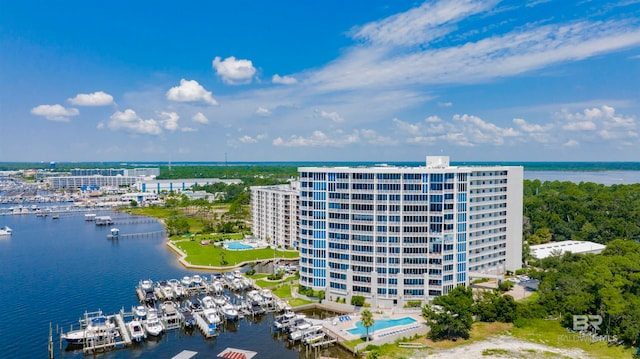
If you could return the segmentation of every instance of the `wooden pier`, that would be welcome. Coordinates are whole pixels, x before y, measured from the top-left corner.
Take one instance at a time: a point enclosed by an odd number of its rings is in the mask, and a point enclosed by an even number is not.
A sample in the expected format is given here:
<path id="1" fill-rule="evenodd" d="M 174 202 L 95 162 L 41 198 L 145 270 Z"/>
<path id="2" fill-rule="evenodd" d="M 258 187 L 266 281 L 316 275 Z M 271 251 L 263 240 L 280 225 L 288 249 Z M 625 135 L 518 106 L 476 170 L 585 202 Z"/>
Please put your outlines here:
<path id="1" fill-rule="evenodd" d="M 132 341 L 130 336 L 129 331 L 124 321 L 123 315 L 120 313 L 114 315 L 116 323 L 117 326 L 121 335 L 121 339 L 124 345 L 131 345 Z"/>
<path id="2" fill-rule="evenodd" d="M 144 232 L 138 233 L 120 234 L 120 232 L 117 236 L 111 235 L 107 235 L 108 240 L 109 239 L 127 239 L 146 238 L 150 238 L 165 237 L 167 233 L 163 230 L 158 231 Z"/>

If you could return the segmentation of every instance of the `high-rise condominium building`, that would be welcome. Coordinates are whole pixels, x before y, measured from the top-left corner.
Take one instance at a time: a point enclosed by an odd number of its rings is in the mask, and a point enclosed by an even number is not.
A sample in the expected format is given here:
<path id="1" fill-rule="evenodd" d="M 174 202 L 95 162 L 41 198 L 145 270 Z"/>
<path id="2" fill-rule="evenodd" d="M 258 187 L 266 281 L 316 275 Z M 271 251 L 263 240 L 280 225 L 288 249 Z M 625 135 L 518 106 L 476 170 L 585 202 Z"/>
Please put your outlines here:
<path id="1" fill-rule="evenodd" d="M 325 290 L 327 299 L 347 298 L 347 304 L 353 295 L 364 296 L 373 307 L 402 306 L 409 301 L 427 301 L 460 285 L 468 285 L 471 277 L 495 276 L 521 267 L 523 167 L 517 166 L 450 166 L 447 156 L 426 156 L 426 166 L 412 167 L 379 166 L 371 167 L 300 167 L 300 284 L 319 290 Z"/>
<path id="2" fill-rule="evenodd" d="M 252 230 L 255 237 L 266 241 L 275 246 L 285 248 L 292 248 L 297 246 L 298 230 L 298 182 L 294 182 L 290 184 L 271 186 L 255 186 L 251 187 L 251 200 Z"/>

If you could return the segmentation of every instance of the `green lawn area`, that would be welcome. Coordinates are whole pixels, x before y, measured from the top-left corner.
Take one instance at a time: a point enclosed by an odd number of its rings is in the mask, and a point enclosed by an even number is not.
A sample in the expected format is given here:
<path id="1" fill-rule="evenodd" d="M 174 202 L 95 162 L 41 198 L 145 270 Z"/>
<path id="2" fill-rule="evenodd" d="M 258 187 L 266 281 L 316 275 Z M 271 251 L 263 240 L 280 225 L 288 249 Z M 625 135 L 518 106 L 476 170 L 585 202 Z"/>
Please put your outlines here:
<path id="1" fill-rule="evenodd" d="M 295 307 L 304 305 L 314 303 L 314 302 L 307 300 L 298 298 L 294 298 L 289 300 L 288 303 L 291 307 Z"/>
<path id="2" fill-rule="evenodd" d="M 190 240 L 174 241 L 174 244 L 187 255 L 185 259 L 188 263 L 195 265 L 215 266 L 233 266 L 243 262 L 253 262 L 255 261 L 274 258 L 274 250 L 269 248 L 249 250 L 234 251 L 225 249 L 211 245 L 204 246 L 200 245 L 200 240 L 198 236 L 198 240 Z M 298 252 L 292 251 L 285 251 L 275 250 L 275 258 L 298 258 Z M 224 258 L 227 263 L 224 265 L 221 263 L 222 257 L 222 253 L 224 253 Z"/>
<path id="3" fill-rule="evenodd" d="M 286 299 L 291 298 L 291 286 L 287 284 L 288 285 L 284 285 L 272 291 L 277 296 L 282 299 Z"/>
<path id="4" fill-rule="evenodd" d="M 526 321 L 524 325 L 520 328 L 514 327 L 508 331 L 516 338 L 560 348 L 578 348 L 583 350 L 591 356 L 599 358 L 631 358 L 634 352 L 632 348 L 626 348 L 623 346 L 608 346 L 606 342 L 600 342 L 592 344 L 588 341 L 584 341 L 578 340 L 578 333 L 570 334 L 562 327 L 559 321 L 555 320 L 534 319 Z"/>

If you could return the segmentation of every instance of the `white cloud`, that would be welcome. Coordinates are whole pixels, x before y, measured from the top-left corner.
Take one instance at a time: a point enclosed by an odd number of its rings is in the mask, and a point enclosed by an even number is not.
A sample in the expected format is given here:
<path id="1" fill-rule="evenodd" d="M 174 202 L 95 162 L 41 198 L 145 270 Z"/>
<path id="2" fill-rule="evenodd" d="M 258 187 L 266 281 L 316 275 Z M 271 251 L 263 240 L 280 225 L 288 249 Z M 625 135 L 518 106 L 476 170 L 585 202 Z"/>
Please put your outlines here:
<path id="1" fill-rule="evenodd" d="M 180 130 L 182 132 L 197 132 L 197 129 L 189 127 L 181 127 Z"/>
<path id="2" fill-rule="evenodd" d="M 253 137 L 246 135 L 239 138 L 239 141 L 243 143 L 256 143 L 262 140 L 267 138 L 267 134 L 262 133 L 264 134 L 259 134 L 254 137 Z"/>
<path id="3" fill-rule="evenodd" d="M 181 102 L 204 102 L 213 105 L 217 105 L 217 101 L 212 97 L 212 93 L 203 88 L 196 80 L 191 80 L 181 79 L 179 86 L 173 87 L 167 91 L 166 96 L 169 100 Z"/>
<path id="4" fill-rule="evenodd" d="M 66 122 L 70 121 L 69 117 L 75 116 L 79 115 L 79 110 L 75 108 L 66 108 L 59 104 L 55 104 L 53 105 L 40 105 L 35 107 L 31 109 L 31 113 L 35 115 L 42 116 L 49 120 L 53 121 L 62 122 Z"/>
<path id="5" fill-rule="evenodd" d="M 111 116 L 107 124 L 108 128 L 115 131 L 122 130 L 133 133 L 140 134 L 158 135 L 162 133 L 162 128 L 156 120 L 152 119 L 143 119 L 137 115 L 135 111 L 128 109 L 123 112 L 117 111 L 113 114 Z M 105 124 L 99 124 L 97 128 L 103 128 Z"/>
<path id="6" fill-rule="evenodd" d="M 208 118 L 201 112 L 197 112 L 192 118 L 193 121 L 204 124 L 208 124 L 209 122 Z"/>
<path id="7" fill-rule="evenodd" d="M 586 108 L 581 112 L 571 113 L 564 109 L 555 115 L 562 125 L 562 129 L 569 131 L 581 131 L 594 132 L 602 138 L 606 140 L 630 138 L 634 138 L 638 136 L 637 129 L 637 122 L 635 117 L 618 114 L 613 106 L 603 105 L 599 107 Z"/>
<path id="8" fill-rule="evenodd" d="M 274 146 L 295 147 L 342 147 L 346 145 L 360 142 L 359 132 L 355 131 L 351 134 L 343 135 L 340 136 L 336 135 L 329 136 L 319 130 L 314 130 L 311 136 L 307 137 L 292 135 L 286 140 L 281 137 L 274 139 L 272 143 Z"/>
<path id="9" fill-rule="evenodd" d="M 427 2 L 422 6 L 361 27 L 353 31 L 353 39 L 362 42 L 345 51 L 344 55 L 318 71 L 307 74 L 308 81 L 321 91 L 340 91 L 370 88 L 396 88 L 400 86 L 423 85 L 450 83 L 476 83 L 502 77 L 520 74 L 555 64 L 581 60 L 608 52 L 617 51 L 640 44 L 640 29 L 635 21 L 615 18 L 596 21 L 580 20 L 551 23 L 549 19 L 532 20 L 528 23 L 521 23 L 506 32 L 485 32 L 466 42 L 454 41 L 457 22 L 461 22 L 471 15 L 483 15 L 489 18 L 497 1 L 454 0 Z M 437 41 L 439 46 L 430 46 Z"/>
<path id="10" fill-rule="evenodd" d="M 498 2 L 494 0 L 482 1 L 466 0 L 426 2 L 419 7 L 410 10 L 387 18 L 380 21 L 370 23 L 359 28 L 353 28 L 352 33 L 354 38 L 375 46 L 410 46 L 420 44 L 426 44 L 450 31 L 448 26 L 438 30 L 441 25 L 446 25 L 473 14 L 488 10 Z"/>
<path id="11" fill-rule="evenodd" d="M 336 123 L 340 123 L 344 121 L 344 117 L 343 119 L 337 112 L 327 112 L 322 110 L 320 111 L 316 110 L 317 113 L 323 118 L 328 119 Z"/>
<path id="12" fill-rule="evenodd" d="M 267 116 L 271 115 L 271 111 L 268 109 L 262 107 L 258 107 L 256 111 L 254 112 L 258 115 L 263 116 Z"/>
<path id="13" fill-rule="evenodd" d="M 78 94 L 73 98 L 69 98 L 68 101 L 72 104 L 78 106 L 104 106 L 113 104 L 113 97 L 109 94 L 102 91 L 92 93 L 88 94 Z"/>
<path id="14" fill-rule="evenodd" d="M 579 142 L 575 140 L 571 139 L 572 140 L 569 140 L 562 145 L 565 147 L 575 147 L 579 145 Z"/>
<path id="15" fill-rule="evenodd" d="M 298 82 L 294 77 L 288 76 L 282 76 L 282 77 L 277 74 L 274 74 L 272 78 L 272 82 L 275 84 L 281 84 L 288 85 L 295 84 Z"/>
<path id="16" fill-rule="evenodd" d="M 441 107 L 452 107 L 453 105 L 453 103 L 451 102 L 438 102 L 438 106 Z"/>
<path id="17" fill-rule="evenodd" d="M 160 116 L 162 118 L 160 122 L 164 129 L 168 130 L 169 131 L 176 131 L 179 127 L 178 123 L 179 119 L 180 118 L 178 114 L 174 112 L 162 112 L 161 111 Z"/>
<path id="18" fill-rule="evenodd" d="M 213 68 L 216 70 L 218 76 L 220 76 L 224 83 L 232 85 L 243 84 L 247 84 L 251 82 L 256 70 L 250 60 L 238 60 L 232 56 L 221 61 L 221 57 L 215 57 L 212 63 Z"/>
<path id="19" fill-rule="evenodd" d="M 492 123 L 486 121 L 476 116 L 466 114 L 462 115 L 457 114 L 452 117 L 452 121 L 444 121 L 436 116 L 430 116 L 426 118 L 424 122 L 412 123 L 393 118 L 392 122 L 399 137 L 404 138 L 404 142 L 414 144 L 434 144 L 441 141 L 461 146 L 474 146 L 483 144 L 500 145 L 504 145 L 507 139 L 520 137 L 521 133 L 512 128 L 504 128 Z"/>

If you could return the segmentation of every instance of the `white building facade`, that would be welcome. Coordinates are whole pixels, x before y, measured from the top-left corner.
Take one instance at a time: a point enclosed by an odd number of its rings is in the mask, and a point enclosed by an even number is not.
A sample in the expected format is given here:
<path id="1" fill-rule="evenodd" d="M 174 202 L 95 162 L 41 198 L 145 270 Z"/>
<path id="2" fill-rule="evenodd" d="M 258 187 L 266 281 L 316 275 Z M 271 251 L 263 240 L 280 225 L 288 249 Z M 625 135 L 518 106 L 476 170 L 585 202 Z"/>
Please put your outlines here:
<path id="1" fill-rule="evenodd" d="M 271 186 L 255 186 L 251 187 L 251 202 L 252 230 L 255 237 L 282 248 L 293 248 L 297 247 L 298 230 L 298 199 L 299 195 L 298 182 L 293 182 L 290 184 Z"/>
<path id="2" fill-rule="evenodd" d="M 300 284 L 325 291 L 327 299 L 347 298 L 347 303 L 353 295 L 364 296 L 373 307 L 401 307 L 409 301 L 425 302 L 460 285 L 468 285 L 470 276 L 492 276 L 520 268 L 522 253 L 522 208 L 523 168 L 516 166 L 451 167 L 447 156 L 427 156 L 426 167 L 299 167 L 300 179 Z"/>

